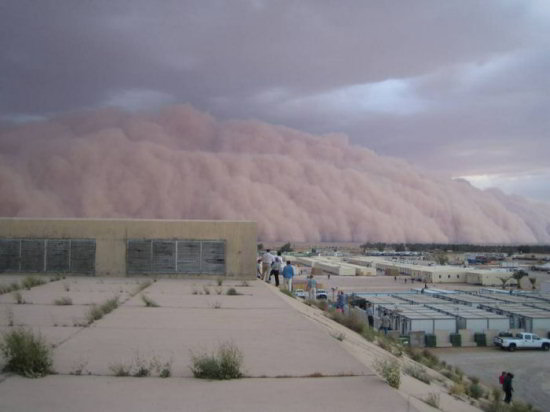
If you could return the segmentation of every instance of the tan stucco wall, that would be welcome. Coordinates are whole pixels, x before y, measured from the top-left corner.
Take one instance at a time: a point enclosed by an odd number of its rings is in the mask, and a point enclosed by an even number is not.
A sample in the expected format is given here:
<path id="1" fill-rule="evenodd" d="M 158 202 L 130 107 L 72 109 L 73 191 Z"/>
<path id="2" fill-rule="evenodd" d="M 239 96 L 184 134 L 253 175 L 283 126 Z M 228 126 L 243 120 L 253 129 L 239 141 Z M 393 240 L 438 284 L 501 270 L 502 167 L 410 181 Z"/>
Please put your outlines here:
<path id="1" fill-rule="evenodd" d="M 0 238 L 89 238 L 96 239 L 96 276 L 126 276 L 126 239 L 167 239 L 226 240 L 226 276 L 241 278 L 256 278 L 256 223 L 243 221 L 169 220 L 105 219 L 34 219 L 0 218 Z"/>

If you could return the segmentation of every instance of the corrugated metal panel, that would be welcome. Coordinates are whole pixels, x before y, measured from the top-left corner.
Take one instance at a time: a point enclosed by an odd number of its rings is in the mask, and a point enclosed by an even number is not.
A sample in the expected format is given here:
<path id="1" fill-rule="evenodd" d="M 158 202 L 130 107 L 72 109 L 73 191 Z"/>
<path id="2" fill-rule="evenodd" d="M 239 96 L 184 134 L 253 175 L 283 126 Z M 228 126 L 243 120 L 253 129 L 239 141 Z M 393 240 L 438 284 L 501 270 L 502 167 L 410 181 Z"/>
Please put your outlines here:
<path id="1" fill-rule="evenodd" d="M 151 240 L 128 240 L 127 253 L 127 273 L 136 273 L 151 272 Z"/>
<path id="2" fill-rule="evenodd" d="M 128 240 L 127 261 L 127 273 L 171 273 L 194 274 L 208 274 L 225 275 L 225 241 L 175 240 L 149 239 L 134 239 Z"/>
<path id="3" fill-rule="evenodd" d="M 50 239 L 46 241 L 46 271 L 51 272 L 68 272 L 70 269 L 70 242 L 67 240 L 54 240 Z"/>
<path id="4" fill-rule="evenodd" d="M 45 240 L 21 240 L 21 271 L 26 272 L 40 272 L 44 271 L 45 267 L 45 261 L 44 257 L 45 247 Z"/>
<path id="5" fill-rule="evenodd" d="M 70 259 L 70 269 L 72 273 L 91 274 L 95 274 L 95 268 L 96 240 L 86 239 L 88 240 L 71 240 Z"/>
<path id="6" fill-rule="evenodd" d="M 202 241 L 202 250 L 201 273 L 210 274 L 217 274 L 221 275 L 225 274 L 225 242 L 221 241 Z"/>
<path id="7" fill-rule="evenodd" d="M 19 271 L 19 264 L 20 244 L 19 240 L 4 239 L 0 239 L 0 272 L 15 272 Z"/>
<path id="8" fill-rule="evenodd" d="M 201 243 L 198 241 L 177 241 L 177 273 L 183 273 L 196 274 L 200 273 L 201 253 Z"/>
<path id="9" fill-rule="evenodd" d="M 172 241 L 154 240 L 152 243 L 152 258 L 151 271 L 157 273 L 175 273 L 176 269 L 176 242 Z"/>

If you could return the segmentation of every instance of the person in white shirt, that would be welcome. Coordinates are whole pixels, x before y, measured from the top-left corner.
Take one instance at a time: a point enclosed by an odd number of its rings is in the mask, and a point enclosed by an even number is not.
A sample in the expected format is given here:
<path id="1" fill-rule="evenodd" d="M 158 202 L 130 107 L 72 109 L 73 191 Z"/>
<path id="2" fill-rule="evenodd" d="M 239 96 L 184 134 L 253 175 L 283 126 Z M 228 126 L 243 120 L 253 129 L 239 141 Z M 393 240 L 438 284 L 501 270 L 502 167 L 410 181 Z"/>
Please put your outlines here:
<path id="1" fill-rule="evenodd" d="M 270 249 L 267 249 L 262 256 L 262 279 L 267 282 L 269 279 L 270 272 L 271 270 L 271 266 L 274 260 L 274 256 L 270 253 Z"/>
<path id="2" fill-rule="evenodd" d="M 271 266 L 271 270 L 268 283 L 269 282 L 270 284 L 271 278 L 272 274 L 273 275 L 275 279 L 275 286 L 279 288 L 279 274 L 281 274 L 284 267 L 282 255 L 281 251 L 277 251 L 277 256 L 274 256 L 274 260 Z"/>

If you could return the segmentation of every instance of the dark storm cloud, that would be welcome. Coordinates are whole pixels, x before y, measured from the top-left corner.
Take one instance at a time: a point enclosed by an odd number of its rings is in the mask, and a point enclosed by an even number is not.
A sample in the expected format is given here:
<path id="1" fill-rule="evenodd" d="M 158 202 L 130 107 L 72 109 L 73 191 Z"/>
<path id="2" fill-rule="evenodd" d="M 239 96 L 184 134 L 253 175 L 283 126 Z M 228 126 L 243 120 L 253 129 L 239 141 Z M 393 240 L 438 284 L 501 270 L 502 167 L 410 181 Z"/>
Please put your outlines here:
<path id="1" fill-rule="evenodd" d="M 550 152 L 549 121 L 544 109 L 549 106 L 549 8 L 544 1 L 505 0 L 384 2 L 374 1 L 251 1 L 41 0 L 5 0 L 0 5 L 0 119 L 22 121 L 45 115 L 88 107 L 117 106 L 133 110 L 156 109 L 168 103 L 187 102 L 222 117 L 254 117 L 318 133 L 341 131 L 350 135 L 351 140 L 384 154 L 403 157 L 418 165 L 455 176 L 514 174 L 543 176 L 550 171 L 544 153 Z M 506 190 L 521 192 L 521 187 L 506 185 Z M 548 193 L 535 187 L 528 194 Z M 544 179 L 530 181 L 539 188 Z"/>

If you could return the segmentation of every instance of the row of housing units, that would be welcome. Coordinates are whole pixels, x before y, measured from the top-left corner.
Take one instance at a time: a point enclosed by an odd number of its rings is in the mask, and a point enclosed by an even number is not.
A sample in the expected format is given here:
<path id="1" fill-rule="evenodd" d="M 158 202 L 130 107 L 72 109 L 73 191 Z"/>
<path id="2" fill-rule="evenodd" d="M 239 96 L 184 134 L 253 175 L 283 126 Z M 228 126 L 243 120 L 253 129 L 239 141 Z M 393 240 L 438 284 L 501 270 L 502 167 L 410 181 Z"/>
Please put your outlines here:
<path id="1" fill-rule="evenodd" d="M 0 273 L 58 273 L 82 275 L 111 275 L 115 276 L 136 275 L 210 275 L 255 278 L 256 226 L 254 222 L 116 219 L 20 219 L 0 218 Z"/>
<path id="2" fill-rule="evenodd" d="M 493 337 L 504 331 L 518 332 L 523 331 L 530 332 L 546 337 L 550 332 L 550 293 L 533 293 L 511 294 L 498 290 L 482 289 L 479 293 L 444 290 L 432 290 L 423 293 L 420 289 L 412 292 L 360 294 L 354 296 L 351 310 L 366 319 L 365 304 L 373 305 L 376 317 L 380 319 L 384 313 L 389 316 L 392 330 L 399 336 L 410 336 L 414 334 L 431 335 L 435 336 L 436 346 L 441 347 L 452 346 L 451 335 L 460 335 L 461 346 L 477 346 L 476 335 L 482 334 L 487 345 L 492 345 Z"/>
<path id="3" fill-rule="evenodd" d="M 389 261 L 383 258 L 358 256 L 354 257 L 298 257 L 292 258 L 295 263 L 311 268 L 312 273 L 346 276 L 373 276 L 377 275 L 400 276 L 408 276 L 421 282 L 432 283 L 465 283 L 486 286 L 501 286 L 503 282 L 499 279 L 508 279 L 507 285 L 512 285 L 516 283 L 515 279 L 510 279 L 512 273 L 507 269 L 498 270 L 480 269 L 469 267 L 463 267 L 443 265 L 432 265 L 434 266 Z"/>

